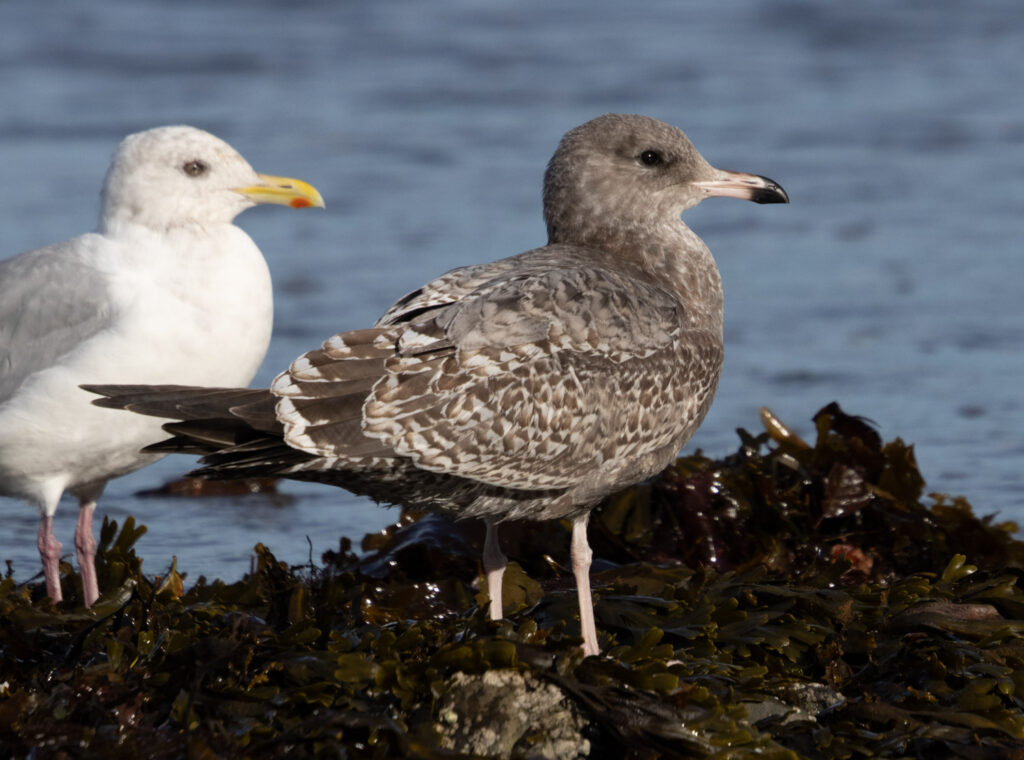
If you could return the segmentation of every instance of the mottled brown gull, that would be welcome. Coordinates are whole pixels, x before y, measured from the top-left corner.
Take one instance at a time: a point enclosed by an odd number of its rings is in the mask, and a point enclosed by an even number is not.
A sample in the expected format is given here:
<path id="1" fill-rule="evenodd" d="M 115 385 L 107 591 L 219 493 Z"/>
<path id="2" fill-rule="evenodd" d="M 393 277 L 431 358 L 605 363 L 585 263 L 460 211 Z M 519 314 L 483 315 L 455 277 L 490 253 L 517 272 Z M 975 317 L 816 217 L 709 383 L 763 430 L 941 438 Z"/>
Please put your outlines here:
<path id="1" fill-rule="evenodd" d="M 92 515 L 106 481 L 155 461 L 160 456 L 139 449 L 164 437 L 159 421 L 98 409 L 78 386 L 88 382 L 247 384 L 264 357 L 272 329 L 272 290 L 267 266 L 256 244 L 231 221 L 243 210 L 259 203 L 279 203 L 296 207 L 324 205 L 315 188 L 297 180 L 258 174 L 230 145 L 208 133 L 188 126 L 171 126 L 127 136 L 117 148 L 103 186 L 98 230 L 0 262 L 0 494 L 36 503 L 41 514 L 38 542 L 49 597 L 62 601 L 59 573 L 60 545 L 53 533 L 53 518 L 63 492 L 75 495 L 81 504 L 74 538 L 86 607 L 98 597 Z"/>
<path id="2" fill-rule="evenodd" d="M 498 522 L 510 519 L 569 519 L 572 523 L 571 556 L 578 589 L 584 653 L 599 653 L 589 582 L 590 551 L 586 534 L 589 511 L 607 494 L 652 476 L 669 463 L 705 417 L 716 387 L 722 360 L 722 290 L 718 271 L 708 248 L 678 217 L 707 196 L 723 195 L 767 203 L 787 203 L 785 191 L 766 177 L 716 170 L 703 159 L 681 130 L 645 116 L 608 114 L 567 132 L 546 169 L 543 206 L 550 240 L 546 246 L 498 261 L 453 270 L 397 301 L 372 328 L 340 333 L 295 361 L 268 390 L 90 387 L 108 397 L 95 403 L 181 420 L 165 427 L 176 436 L 164 447 L 206 454 L 203 474 L 222 477 L 273 474 L 331 483 L 388 503 L 486 520 L 484 562 L 494 619 L 502 617 L 501 580 L 506 560 L 498 545 Z"/>

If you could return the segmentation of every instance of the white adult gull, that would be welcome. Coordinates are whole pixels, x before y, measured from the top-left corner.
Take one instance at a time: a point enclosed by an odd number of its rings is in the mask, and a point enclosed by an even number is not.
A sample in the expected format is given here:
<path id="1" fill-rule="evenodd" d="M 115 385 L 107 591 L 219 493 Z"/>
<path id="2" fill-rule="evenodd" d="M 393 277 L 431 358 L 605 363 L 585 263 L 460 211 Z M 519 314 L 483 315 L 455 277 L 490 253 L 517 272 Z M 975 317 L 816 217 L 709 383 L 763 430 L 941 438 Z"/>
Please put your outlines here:
<path id="1" fill-rule="evenodd" d="M 313 187 L 298 180 L 258 174 L 231 146 L 207 132 L 188 126 L 168 126 L 130 135 L 117 148 L 102 188 L 99 222 L 96 231 L 0 262 L 0 494 L 34 502 L 41 514 L 38 542 L 48 594 L 55 602 L 62 599 L 59 574 L 60 545 L 53 533 L 53 518 L 63 491 L 78 497 L 80 508 L 74 541 L 87 607 L 98 597 L 92 515 L 106 481 L 154 462 L 160 455 L 139 450 L 164 437 L 157 420 L 126 416 L 96 407 L 80 384 L 111 382 L 218 384 L 247 384 L 253 377 L 268 347 L 272 323 L 272 289 L 266 262 L 250 237 L 231 222 L 241 211 L 260 203 L 323 207 L 323 200 Z"/>
<path id="2" fill-rule="evenodd" d="M 332 483 L 385 502 L 486 520 L 484 559 L 492 619 L 502 617 L 501 582 L 506 560 L 498 545 L 498 522 L 509 519 L 568 519 L 572 521 L 571 557 L 578 590 L 583 647 L 588 656 L 599 652 L 589 581 L 590 553 L 586 531 L 590 510 L 608 494 L 652 476 L 670 463 L 704 418 L 717 385 L 722 361 L 723 294 L 718 270 L 708 248 L 678 217 L 708 196 L 729 196 L 764 203 L 788 203 L 785 191 L 766 177 L 716 170 L 702 158 L 681 130 L 645 116 L 606 114 L 566 133 L 549 164 L 544 182 L 544 210 L 549 240 L 546 246 L 502 260 L 453 270 L 397 301 L 372 328 L 339 333 L 295 361 L 267 390 L 95 387 L 100 404 L 180 420 L 165 427 L 176 436 L 160 448 L 206 453 L 204 474 L 220 478 L 270 474 Z"/>

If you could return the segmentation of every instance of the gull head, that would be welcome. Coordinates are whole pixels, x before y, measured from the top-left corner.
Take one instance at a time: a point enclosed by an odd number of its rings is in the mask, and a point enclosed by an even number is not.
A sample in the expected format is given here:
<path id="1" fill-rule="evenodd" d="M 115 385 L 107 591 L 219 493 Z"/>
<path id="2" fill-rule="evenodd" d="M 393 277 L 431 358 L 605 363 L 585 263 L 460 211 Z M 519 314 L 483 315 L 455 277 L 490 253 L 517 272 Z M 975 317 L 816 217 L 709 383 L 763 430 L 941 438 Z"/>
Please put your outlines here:
<path id="1" fill-rule="evenodd" d="M 550 242 L 581 243 L 603 232 L 636 230 L 678 223 L 680 214 L 710 195 L 737 197 L 761 203 L 787 203 L 788 198 L 780 186 L 765 177 L 716 169 L 701 156 L 682 130 L 653 118 L 639 115 L 605 114 L 565 133 L 547 168 L 544 187 L 544 207 Z"/>
<path id="2" fill-rule="evenodd" d="M 258 174 L 240 154 L 224 141 L 205 131 L 189 126 L 166 126 L 130 135 L 123 140 L 114 155 L 101 192 L 100 231 L 110 231 L 122 225 L 136 224 L 159 230 L 190 225 L 229 224 L 241 211 L 260 203 L 275 203 L 294 207 L 325 206 L 321 196 L 311 185 L 296 179 Z"/>

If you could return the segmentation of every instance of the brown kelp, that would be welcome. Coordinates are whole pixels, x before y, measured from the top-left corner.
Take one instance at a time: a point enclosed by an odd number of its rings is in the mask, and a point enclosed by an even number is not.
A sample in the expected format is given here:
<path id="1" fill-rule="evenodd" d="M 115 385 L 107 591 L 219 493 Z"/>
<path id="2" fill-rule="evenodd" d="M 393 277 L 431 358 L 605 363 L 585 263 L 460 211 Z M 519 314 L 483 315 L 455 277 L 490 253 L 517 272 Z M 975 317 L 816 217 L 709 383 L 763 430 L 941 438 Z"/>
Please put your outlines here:
<path id="1" fill-rule="evenodd" d="M 1024 544 L 1014 538 L 1015 526 L 975 517 L 965 500 L 925 494 L 911 447 L 898 440 L 883 443 L 872 426 L 831 404 L 816 415 L 817 441 L 805 444 L 767 413 L 764 434 L 740 433 L 741 447 L 725 460 L 685 456 L 654 481 L 610 498 L 591 522 L 597 611 L 605 657 L 582 659 L 565 525 L 520 524 L 503 531 L 506 551 L 516 561 L 505 575 L 506 620 L 490 623 L 479 591 L 481 530 L 472 524 L 406 514 L 384 534 L 367 535 L 358 554 L 346 538 L 318 564 L 290 568 L 258 544 L 254 571 L 235 584 L 202 579 L 190 584 L 174 563 L 158 576 L 145 575 L 132 547 L 143 527 L 104 523 L 99 559 L 102 587 L 114 589 L 87 612 L 70 601 L 57 610 L 39 586 L 0 581 L 0 749 L 14 757 L 536 757 L 1000 758 L 1024 755 Z"/>

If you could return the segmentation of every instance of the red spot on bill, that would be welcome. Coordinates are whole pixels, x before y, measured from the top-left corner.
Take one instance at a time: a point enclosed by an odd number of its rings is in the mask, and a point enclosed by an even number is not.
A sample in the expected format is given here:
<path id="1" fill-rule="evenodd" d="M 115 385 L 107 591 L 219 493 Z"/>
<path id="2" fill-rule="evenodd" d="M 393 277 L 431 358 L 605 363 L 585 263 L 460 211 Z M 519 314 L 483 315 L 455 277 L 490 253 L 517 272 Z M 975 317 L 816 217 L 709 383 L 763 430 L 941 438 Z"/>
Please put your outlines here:
<path id="1" fill-rule="evenodd" d="M 312 205 L 311 201 L 305 198 L 298 197 L 294 198 L 290 202 L 290 206 L 294 208 L 298 208 L 309 207 Z"/>

